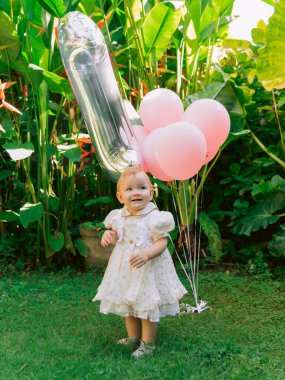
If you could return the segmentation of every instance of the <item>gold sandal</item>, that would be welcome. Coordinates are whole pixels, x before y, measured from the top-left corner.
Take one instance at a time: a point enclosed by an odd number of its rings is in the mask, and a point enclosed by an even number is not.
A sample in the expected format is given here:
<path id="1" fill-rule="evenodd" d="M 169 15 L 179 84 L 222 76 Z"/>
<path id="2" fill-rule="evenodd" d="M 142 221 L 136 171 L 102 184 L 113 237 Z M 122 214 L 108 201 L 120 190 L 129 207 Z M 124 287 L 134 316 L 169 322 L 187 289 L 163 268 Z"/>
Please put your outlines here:
<path id="1" fill-rule="evenodd" d="M 137 348 L 140 344 L 140 339 L 136 337 L 126 337 L 128 338 L 123 338 L 117 341 L 117 344 L 122 345 L 129 347 L 133 349 Z"/>
<path id="2" fill-rule="evenodd" d="M 146 343 L 143 341 L 141 341 L 141 343 L 139 347 L 132 355 L 134 358 L 141 358 L 141 357 L 149 355 L 153 355 L 155 351 L 156 347 L 154 343 Z"/>

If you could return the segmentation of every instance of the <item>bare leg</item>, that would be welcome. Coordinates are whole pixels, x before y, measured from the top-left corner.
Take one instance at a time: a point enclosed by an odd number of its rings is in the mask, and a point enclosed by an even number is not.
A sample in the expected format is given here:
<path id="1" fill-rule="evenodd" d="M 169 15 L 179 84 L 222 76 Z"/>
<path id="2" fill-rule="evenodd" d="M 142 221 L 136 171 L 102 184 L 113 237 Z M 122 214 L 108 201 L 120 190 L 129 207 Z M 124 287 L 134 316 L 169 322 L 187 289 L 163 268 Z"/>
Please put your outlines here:
<path id="1" fill-rule="evenodd" d="M 126 327 L 127 331 L 129 337 L 141 338 L 141 334 L 142 328 L 141 320 L 138 318 L 130 316 L 129 316 L 125 318 Z"/>
<path id="2" fill-rule="evenodd" d="M 146 343 L 154 343 L 156 342 L 157 334 L 157 327 L 158 323 L 156 322 L 152 322 L 146 319 L 142 319 L 142 340 Z"/>

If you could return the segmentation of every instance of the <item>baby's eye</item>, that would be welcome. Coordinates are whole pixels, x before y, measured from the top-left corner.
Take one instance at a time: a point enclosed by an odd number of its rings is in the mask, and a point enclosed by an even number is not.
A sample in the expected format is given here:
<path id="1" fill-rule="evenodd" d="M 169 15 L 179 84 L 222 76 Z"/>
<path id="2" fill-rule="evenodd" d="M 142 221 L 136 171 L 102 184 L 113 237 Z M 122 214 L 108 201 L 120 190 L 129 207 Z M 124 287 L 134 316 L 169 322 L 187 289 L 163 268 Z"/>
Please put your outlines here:
<path id="1" fill-rule="evenodd" d="M 132 191 L 132 188 L 129 187 L 125 190 L 128 191 Z"/>
<path id="2" fill-rule="evenodd" d="M 144 190 L 145 188 L 146 190 L 146 186 L 141 186 L 140 189 Z"/>

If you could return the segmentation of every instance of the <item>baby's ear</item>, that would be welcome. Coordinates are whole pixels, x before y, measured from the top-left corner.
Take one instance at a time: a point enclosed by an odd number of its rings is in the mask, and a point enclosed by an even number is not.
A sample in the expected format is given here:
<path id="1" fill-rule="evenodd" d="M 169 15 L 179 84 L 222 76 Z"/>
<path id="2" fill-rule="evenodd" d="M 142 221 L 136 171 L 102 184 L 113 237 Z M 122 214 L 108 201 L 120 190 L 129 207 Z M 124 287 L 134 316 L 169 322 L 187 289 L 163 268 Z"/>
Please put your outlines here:
<path id="1" fill-rule="evenodd" d="M 120 192 L 117 192 L 116 195 L 117 198 L 122 205 L 123 203 L 122 196 Z"/>

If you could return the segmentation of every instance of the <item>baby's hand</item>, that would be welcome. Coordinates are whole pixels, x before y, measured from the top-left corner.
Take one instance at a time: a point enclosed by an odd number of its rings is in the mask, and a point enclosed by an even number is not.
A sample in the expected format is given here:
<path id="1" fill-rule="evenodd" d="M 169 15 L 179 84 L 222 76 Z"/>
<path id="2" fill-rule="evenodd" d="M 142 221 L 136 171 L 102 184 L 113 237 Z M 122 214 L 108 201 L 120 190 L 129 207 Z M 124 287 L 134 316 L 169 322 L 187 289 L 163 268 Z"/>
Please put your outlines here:
<path id="1" fill-rule="evenodd" d="M 146 264 L 146 263 L 149 259 L 147 253 L 144 251 L 134 251 L 131 256 L 130 259 L 130 265 L 133 267 L 139 268 Z"/>
<path id="2" fill-rule="evenodd" d="M 115 231 L 110 230 L 106 230 L 103 235 L 101 241 L 101 245 L 104 247 L 106 247 L 111 244 L 114 245 L 117 243 L 118 239 L 117 232 Z"/>

